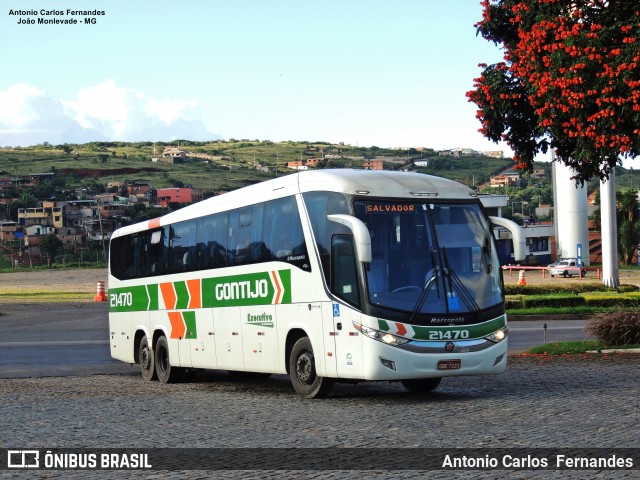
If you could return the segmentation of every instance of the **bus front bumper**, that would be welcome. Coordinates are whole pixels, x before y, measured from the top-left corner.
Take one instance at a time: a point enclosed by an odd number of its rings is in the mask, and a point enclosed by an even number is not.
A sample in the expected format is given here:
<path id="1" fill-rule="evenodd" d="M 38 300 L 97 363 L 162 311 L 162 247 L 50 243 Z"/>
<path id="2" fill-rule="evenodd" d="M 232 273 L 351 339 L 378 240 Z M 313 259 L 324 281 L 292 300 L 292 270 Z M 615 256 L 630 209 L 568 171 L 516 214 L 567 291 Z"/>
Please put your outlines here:
<path id="1" fill-rule="evenodd" d="M 365 380 L 395 380 L 470 375 L 498 374 L 506 369 L 508 340 L 506 339 L 496 343 L 483 339 L 454 342 L 413 342 L 400 346 L 392 346 L 370 339 L 365 339 L 363 347 L 364 358 L 377 359 L 368 364 L 365 369 Z"/>

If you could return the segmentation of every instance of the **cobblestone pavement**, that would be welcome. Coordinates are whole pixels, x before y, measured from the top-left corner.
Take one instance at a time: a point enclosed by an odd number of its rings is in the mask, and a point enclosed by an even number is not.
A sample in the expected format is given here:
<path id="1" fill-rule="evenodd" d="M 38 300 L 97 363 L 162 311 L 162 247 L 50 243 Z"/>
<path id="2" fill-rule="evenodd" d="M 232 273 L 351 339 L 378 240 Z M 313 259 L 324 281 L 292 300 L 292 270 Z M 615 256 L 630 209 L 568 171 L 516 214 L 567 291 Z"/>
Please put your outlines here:
<path id="1" fill-rule="evenodd" d="M 639 443 L 637 427 L 640 423 L 640 355 L 616 354 L 553 358 L 513 356 L 506 373 L 498 376 L 446 378 L 436 392 L 429 395 L 408 394 L 399 384 L 385 382 L 338 386 L 326 400 L 303 400 L 296 396 L 286 376 L 256 380 L 236 379 L 223 372 L 205 372 L 194 375 L 187 383 L 168 385 L 143 381 L 135 368 L 130 375 L 107 375 L 0 380 L 0 448 L 126 448 L 169 447 L 182 448 L 295 447 L 470 448 L 637 448 Z M 464 471 L 306 471 L 260 471 L 92 472 L 48 471 L 30 472 L 29 478 L 364 478 L 640 478 L 640 471 L 572 471 L 524 470 Z"/>

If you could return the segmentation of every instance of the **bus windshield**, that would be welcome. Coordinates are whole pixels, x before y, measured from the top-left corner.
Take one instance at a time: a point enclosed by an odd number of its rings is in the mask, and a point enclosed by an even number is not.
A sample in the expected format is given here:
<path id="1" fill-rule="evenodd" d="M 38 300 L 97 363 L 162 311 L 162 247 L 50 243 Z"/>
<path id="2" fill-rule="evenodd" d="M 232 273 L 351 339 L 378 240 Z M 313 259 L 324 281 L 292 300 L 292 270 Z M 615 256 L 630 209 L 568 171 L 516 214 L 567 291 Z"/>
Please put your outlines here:
<path id="1" fill-rule="evenodd" d="M 356 216 L 366 224 L 370 231 L 372 246 L 372 260 L 366 271 L 369 302 L 375 306 L 410 312 L 411 316 L 429 314 L 457 315 L 476 312 L 495 306 L 503 301 L 500 267 L 492 236 L 492 230 L 478 203 L 441 203 L 393 201 L 372 201 L 356 200 L 354 204 Z"/>

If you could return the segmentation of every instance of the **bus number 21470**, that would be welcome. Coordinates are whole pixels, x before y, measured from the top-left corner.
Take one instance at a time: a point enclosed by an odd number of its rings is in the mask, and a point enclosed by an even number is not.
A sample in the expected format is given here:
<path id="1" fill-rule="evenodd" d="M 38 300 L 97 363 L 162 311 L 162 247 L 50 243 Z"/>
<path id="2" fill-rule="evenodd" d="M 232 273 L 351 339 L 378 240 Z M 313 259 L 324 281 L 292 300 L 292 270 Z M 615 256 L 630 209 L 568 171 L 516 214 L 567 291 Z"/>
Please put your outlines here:
<path id="1" fill-rule="evenodd" d="M 445 331 L 433 331 L 429 332 L 429 340 L 448 340 L 465 339 L 469 338 L 469 331 L 465 330 L 447 330 Z"/>
<path id="2" fill-rule="evenodd" d="M 123 292 L 119 293 L 110 294 L 110 307 L 124 307 L 131 306 L 133 303 L 132 292 Z"/>

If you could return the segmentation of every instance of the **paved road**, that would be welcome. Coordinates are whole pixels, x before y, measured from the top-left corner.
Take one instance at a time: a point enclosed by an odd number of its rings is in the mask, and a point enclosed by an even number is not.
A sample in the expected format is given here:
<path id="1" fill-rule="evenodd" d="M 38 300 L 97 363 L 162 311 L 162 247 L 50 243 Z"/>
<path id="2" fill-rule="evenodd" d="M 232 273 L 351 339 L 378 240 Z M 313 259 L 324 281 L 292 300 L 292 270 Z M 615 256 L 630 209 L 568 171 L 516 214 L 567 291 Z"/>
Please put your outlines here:
<path id="1" fill-rule="evenodd" d="M 420 448 L 436 448 L 455 456 L 458 448 L 525 448 L 637 448 L 640 355 L 618 355 L 547 359 L 514 357 L 507 371 L 499 376 L 446 378 L 437 391 L 430 395 L 409 394 L 399 384 L 387 382 L 337 385 L 329 399 L 308 401 L 297 398 L 286 376 L 251 381 L 235 379 L 222 372 L 202 373 L 187 383 L 169 385 L 143 381 L 139 375 L 104 375 L 11 379 L 0 379 L 0 416 L 3 420 L 0 443 L 15 448 L 263 448 L 331 448 L 330 452 L 358 449 L 405 449 L 392 459 L 380 460 L 379 472 L 319 471 L 199 471 L 171 472 L 171 478 L 344 478 L 531 479 L 638 478 L 638 470 L 564 471 L 505 470 L 457 472 L 445 471 L 393 471 L 407 457 L 421 454 Z M 65 472 L 41 472 L 40 478 L 102 478 L 113 472 Z M 310 461 L 296 465 L 300 468 L 314 467 L 327 454 L 319 450 Z M 166 474 L 148 472 L 146 478 L 165 478 Z M 250 469 L 255 459 L 246 457 L 246 469 Z"/>
<path id="2" fill-rule="evenodd" d="M 391 460 L 380 461 L 380 471 L 213 471 L 147 472 L 146 478 L 306 478 L 376 478 L 454 478 L 529 479 L 638 478 L 638 470 L 571 471 L 519 470 L 470 471 L 466 472 L 395 470 L 404 456 L 420 454 L 422 448 L 436 448 L 456 456 L 459 448 L 479 448 L 489 452 L 496 448 L 635 448 L 638 444 L 636 426 L 640 420 L 640 355 L 586 355 L 552 359 L 513 357 L 506 372 L 499 376 L 446 378 L 432 395 L 409 394 L 397 383 L 386 382 L 337 385 L 328 400 L 302 400 L 296 396 L 286 376 L 248 381 L 217 371 L 197 373 L 189 382 L 171 385 L 143 381 L 136 369 L 108 359 L 105 304 L 85 304 L 77 306 L 52 306 L 37 311 L 27 306 L 12 307 L 10 314 L 0 317 L 0 368 L 27 368 L 40 378 L 0 378 L 0 447 L 21 448 L 263 448 L 330 448 L 329 452 L 352 451 L 369 452 L 369 448 L 406 449 Z M 30 472 L 22 478 L 114 478 L 116 472 Z M 541 324 L 511 323 L 511 343 L 520 343 L 519 332 L 539 339 Z M 57 363 L 57 372 L 66 367 L 73 376 L 53 376 L 46 370 L 47 360 Z M 566 335 L 568 331 L 549 327 L 548 334 Z M 313 458 L 296 468 L 315 467 Z M 139 474 L 117 474 L 118 478 L 139 478 Z M 13 472 L 0 472 L 0 478 L 14 478 Z M 12 365 L 6 359 L 15 355 L 21 359 Z M 246 469 L 252 468 L 254 459 L 246 458 Z"/>
<path id="3" fill-rule="evenodd" d="M 111 358 L 109 353 L 107 303 L 91 303 L 29 304 L 2 305 L 2 310 L 7 314 L 0 317 L 0 378 L 15 378 L 45 376 L 83 375 L 132 372 L 131 367 Z M 557 321 L 519 321 L 510 323 L 509 353 L 518 353 L 545 341 L 543 325 L 547 324 L 546 338 L 548 342 L 581 339 L 586 338 L 584 331 L 585 320 Z"/>
<path id="4" fill-rule="evenodd" d="M 13 378 L 47 376 L 85 375 L 114 373 L 124 373 L 131 370 L 130 366 L 114 360 L 110 357 L 108 338 L 108 320 L 106 303 L 90 303 L 16 304 L 2 305 L 1 310 L 6 314 L 0 317 L 0 378 Z"/>

